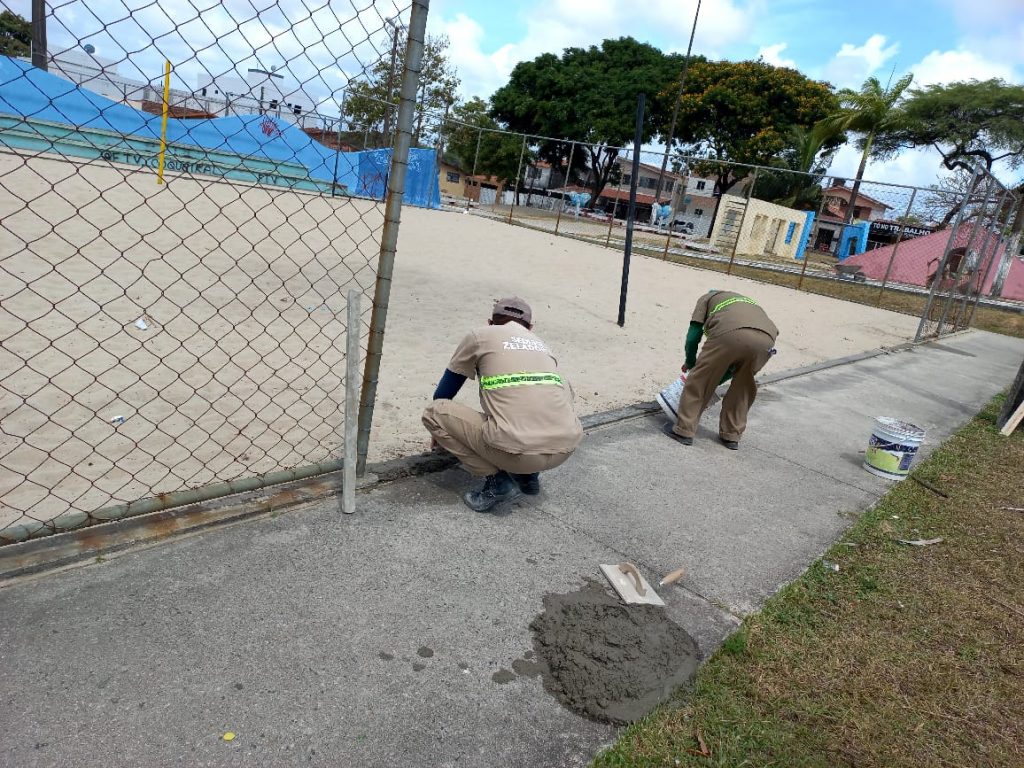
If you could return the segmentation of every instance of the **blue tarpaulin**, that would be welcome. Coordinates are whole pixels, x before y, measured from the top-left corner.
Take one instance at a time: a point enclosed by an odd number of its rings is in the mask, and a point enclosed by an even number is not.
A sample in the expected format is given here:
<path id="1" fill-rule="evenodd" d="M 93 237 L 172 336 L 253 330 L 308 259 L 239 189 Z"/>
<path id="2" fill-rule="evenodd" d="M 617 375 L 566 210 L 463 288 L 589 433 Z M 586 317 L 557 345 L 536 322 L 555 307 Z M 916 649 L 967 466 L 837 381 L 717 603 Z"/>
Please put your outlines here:
<path id="1" fill-rule="evenodd" d="M 207 119 L 168 119 L 167 140 L 170 146 L 193 147 L 218 153 L 304 167 L 310 179 L 330 185 L 332 180 L 354 194 L 383 200 L 391 158 L 391 149 L 356 152 L 337 152 L 314 140 L 299 128 L 285 121 L 266 115 L 250 115 Z M 0 113 L 32 120 L 67 125 L 86 131 L 102 131 L 151 141 L 160 139 L 162 117 L 113 101 L 17 59 L 0 55 Z M 405 203 L 427 207 L 439 207 L 440 199 L 435 152 L 431 149 L 411 149 L 404 198 Z"/>

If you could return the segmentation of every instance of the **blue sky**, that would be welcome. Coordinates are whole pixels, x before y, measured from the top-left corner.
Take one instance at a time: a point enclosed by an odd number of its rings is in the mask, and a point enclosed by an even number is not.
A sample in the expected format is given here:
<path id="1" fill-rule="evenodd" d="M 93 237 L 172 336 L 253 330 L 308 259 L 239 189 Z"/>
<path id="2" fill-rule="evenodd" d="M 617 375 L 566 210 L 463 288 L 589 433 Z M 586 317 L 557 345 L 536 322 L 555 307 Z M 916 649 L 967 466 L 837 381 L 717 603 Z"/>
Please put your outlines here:
<path id="1" fill-rule="evenodd" d="M 715 59 L 748 60 L 760 56 L 772 63 L 795 67 L 810 76 L 853 88 L 872 74 L 883 80 L 914 71 L 917 85 L 996 76 L 1014 82 L 1024 82 L 1024 0 L 860 0 L 856 2 L 812 0 L 703 0 L 693 52 Z M 667 51 L 685 51 L 697 0 L 521 0 L 512 3 L 489 0 L 432 0 L 427 30 L 450 36 L 452 58 L 463 81 L 463 96 L 487 96 L 505 82 L 514 64 L 546 52 L 559 52 L 566 47 L 596 44 L 605 38 L 628 35 Z M 928 184 L 939 170 L 935 153 L 908 152 L 888 163 L 874 165 L 868 176 L 895 182 Z M 858 156 L 851 147 L 838 154 L 832 170 L 852 176 Z"/>

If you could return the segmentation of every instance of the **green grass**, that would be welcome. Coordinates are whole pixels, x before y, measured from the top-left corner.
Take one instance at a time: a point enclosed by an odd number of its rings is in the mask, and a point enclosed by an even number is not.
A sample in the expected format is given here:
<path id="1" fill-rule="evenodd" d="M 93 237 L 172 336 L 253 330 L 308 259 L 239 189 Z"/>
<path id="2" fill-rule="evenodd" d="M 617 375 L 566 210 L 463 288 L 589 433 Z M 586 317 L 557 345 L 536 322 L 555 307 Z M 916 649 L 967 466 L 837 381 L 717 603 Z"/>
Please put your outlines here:
<path id="1" fill-rule="evenodd" d="M 841 566 L 836 573 L 815 562 L 805 575 L 770 599 L 761 613 L 749 619 L 700 670 L 691 692 L 625 730 L 616 744 L 593 761 L 596 768 L 651 766 L 849 766 L 886 768 L 932 766 L 1024 766 L 1024 513 L 1003 508 L 1024 506 L 1024 433 L 1002 438 L 994 427 L 999 398 L 914 471 L 949 496 L 947 500 L 910 480 L 900 484 L 842 538 L 856 546 L 835 545 L 823 558 Z M 909 548 L 894 539 L 943 538 L 942 544 Z"/>

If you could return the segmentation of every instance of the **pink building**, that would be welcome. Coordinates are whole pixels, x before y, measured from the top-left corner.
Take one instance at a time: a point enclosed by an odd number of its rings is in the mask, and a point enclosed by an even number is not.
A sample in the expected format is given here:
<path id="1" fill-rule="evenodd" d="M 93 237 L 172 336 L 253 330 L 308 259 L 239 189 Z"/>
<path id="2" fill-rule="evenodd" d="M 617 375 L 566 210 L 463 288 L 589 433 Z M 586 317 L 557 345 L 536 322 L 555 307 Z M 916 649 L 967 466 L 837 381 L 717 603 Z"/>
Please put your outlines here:
<path id="1" fill-rule="evenodd" d="M 995 234 L 989 235 L 989 229 L 967 224 L 958 229 L 939 289 L 976 293 L 980 284 L 982 295 L 993 295 L 993 285 L 997 295 L 1007 299 L 1024 300 L 1024 259 L 1018 256 L 1011 258 L 1000 291 L 998 283 L 1000 268 L 1006 254 L 1005 243 Z M 897 245 L 885 246 L 845 259 L 843 264 L 858 265 L 868 278 L 880 280 L 884 278 L 892 260 L 888 278 L 890 282 L 927 287 L 931 285 L 951 236 L 951 230 L 947 229 L 905 241 Z M 959 280 L 955 277 L 963 268 Z M 971 239 L 976 228 L 978 233 Z"/>

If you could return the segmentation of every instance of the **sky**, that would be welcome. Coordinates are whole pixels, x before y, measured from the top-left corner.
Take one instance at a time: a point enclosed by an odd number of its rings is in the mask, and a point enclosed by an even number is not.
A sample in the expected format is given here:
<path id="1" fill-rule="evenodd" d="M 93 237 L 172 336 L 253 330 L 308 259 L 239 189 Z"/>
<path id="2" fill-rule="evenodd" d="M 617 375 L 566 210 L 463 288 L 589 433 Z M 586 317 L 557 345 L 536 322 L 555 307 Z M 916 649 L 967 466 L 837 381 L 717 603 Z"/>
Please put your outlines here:
<path id="1" fill-rule="evenodd" d="M 825 80 L 838 87 L 857 87 L 870 75 L 885 83 L 913 71 L 916 85 L 998 77 L 1017 83 L 1024 82 L 1024 0 L 831 0 L 703 0 L 692 52 L 713 59 L 743 60 L 761 58 L 770 63 L 797 68 L 809 77 Z M 560 53 L 565 47 L 595 45 L 607 37 L 630 36 L 669 52 L 685 52 L 697 0 L 521 0 L 501 3 L 490 0 L 432 0 L 427 31 L 450 37 L 452 59 L 462 79 L 462 96 L 487 96 L 504 83 L 515 64 L 546 52 Z M 867 177 L 907 184 L 930 184 L 941 169 L 935 151 L 912 151 L 886 163 L 871 164 Z M 838 175 L 854 176 L 859 159 L 857 150 L 850 145 L 839 151 L 831 168 Z"/>
<path id="2" fill-rule="evenodd" d="M 118 61 L 122 75 L 158 79 L 164 57 L 173 62 L 175 87 L 193 89 L 201 73 L 221 74 L 250 67 L 280 67 L 308 92 L 336 105 L 321 108 L 335 115 L 343 86 L 388 51 L 386 18 L 400 13 L 408 18 L 408 0 L 48 0 L 50 48 L 94 45 L 97 55 Z M 884 82 L 913 71 L 916 85 L 996 77 L 1024 83 L 1024 0 L 703 0 L 693 51 L 708 58 L 738 60 L 762 58 L 840 87 L 856 87 L 872 74 Z M 450 56 L 462 81 L 461 95 L 487 97 L 507 80 L 515 64 L 546 52 L 560 53 L 565 47 L 594 45 L 609 37 L 630 36 L 669 52 L 685 52 L 697 0 L 431 0 L 427 32 L 449 36 Z M 867 177 L 908 184 L 930 184 L 941 169 L 935 151 L 916 151 L 870 166 Z M 831 170 L 838 175 L 853 176 L 859 156 L 849 145 L 838 152 Z M 0 0 L 0 7 L 29 17 L 30 0 Z"/>

